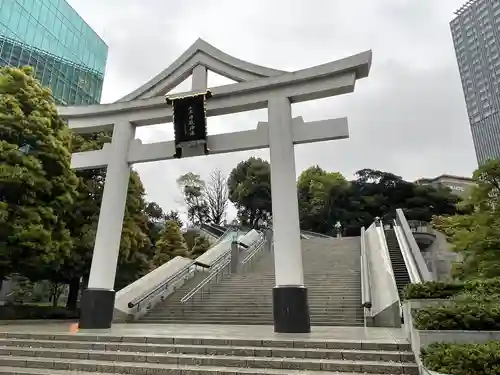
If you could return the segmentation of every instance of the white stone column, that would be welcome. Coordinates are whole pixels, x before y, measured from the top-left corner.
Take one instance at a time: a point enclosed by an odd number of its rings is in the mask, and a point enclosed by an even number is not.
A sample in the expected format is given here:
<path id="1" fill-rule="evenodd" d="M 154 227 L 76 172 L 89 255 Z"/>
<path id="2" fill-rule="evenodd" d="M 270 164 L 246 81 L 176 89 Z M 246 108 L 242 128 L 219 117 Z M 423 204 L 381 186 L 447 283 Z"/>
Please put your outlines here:
<path id="1" fill-rule="evenodd" d="M 82 297 L 82 310 L 80 322 L 80 328 L 109 328 L 111 324 L 114 306 L 114 285 L 116 273 L 128 187 L 131 169 L 127 161 L 129 146 L 135 135 L 135 126 L 127 122 L 114 124 L 113 133 L 98 223 L 90 273 L 87 289 Z"/>
<path id="2" fill-rule="evenodd" d="M 269 101 L 268 114 L 271 174 L 273 224 L 275 270 L 276 286 L 304 286 L 299 220 L 298 201 L 296 183 L 296 175 L 292 126 L 291 105 L 288 99 L 283 97 L 278 97 Z"/>
<path id="3" fill-rule="evenodd" d="M 307 291 L 304 287 L 304 282 L 297 192 L 291 109 L 291 103 L 287 97 L 276 97 L 269 100 L 268 105 L 269 143 L 270 151 L 273 227 L 275 272 L 276 286 L 273 291 L 273 310 L 275 331 L 299 333 L 310 332 L 310 322 L 307 295 Z"/>

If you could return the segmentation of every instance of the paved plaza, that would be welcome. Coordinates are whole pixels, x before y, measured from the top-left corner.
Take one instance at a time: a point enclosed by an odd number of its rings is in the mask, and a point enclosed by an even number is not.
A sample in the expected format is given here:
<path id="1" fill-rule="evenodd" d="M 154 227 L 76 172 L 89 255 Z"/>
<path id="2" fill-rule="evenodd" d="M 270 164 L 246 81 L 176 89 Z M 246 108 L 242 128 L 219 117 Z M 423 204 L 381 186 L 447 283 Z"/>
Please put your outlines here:
<path id="1" fill-rule="evenodd" d="M 292 341 L 296 340 L 305 341 L 337 341 L 348 342 L 352 341 L 365 342 L 371 341 L 393 343 L 407 343 L 403 329 L 374 327 L 312 327 L 311 333 L 275 333 L 272 326 L 217 325 L 137 324 L 114 324 L 110 329 L 102 330 L 80 330 L 76 332 L 74 323 L 50 323 L 48 324 L 24 324 L 0 326 L 0 333 L 24 333 L 51 334 L 66 334 L 123 337 L 186 337 L 193 338 L 197 337 L 236 340 L 244 339 L 253 340 L 273 340 Z"/>

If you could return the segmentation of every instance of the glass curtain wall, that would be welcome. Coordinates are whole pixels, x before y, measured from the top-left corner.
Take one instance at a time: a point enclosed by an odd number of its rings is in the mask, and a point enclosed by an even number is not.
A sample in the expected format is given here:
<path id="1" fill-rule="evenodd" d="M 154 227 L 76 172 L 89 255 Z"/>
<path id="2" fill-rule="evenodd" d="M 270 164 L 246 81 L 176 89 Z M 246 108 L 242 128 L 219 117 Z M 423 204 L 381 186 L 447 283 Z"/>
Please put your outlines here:
<path id="1" fill-rule="evenodd" d="M 44 86 L 50 87 L 58 104 L 68 105 L 91 104 L 100 102 L 108 50 L 107 46 L 103 41 L 65 0 L 0 0 L 0 66 L 13 66 L 18 67 L 28 65 L 34 68 L 37 76 Z"/>

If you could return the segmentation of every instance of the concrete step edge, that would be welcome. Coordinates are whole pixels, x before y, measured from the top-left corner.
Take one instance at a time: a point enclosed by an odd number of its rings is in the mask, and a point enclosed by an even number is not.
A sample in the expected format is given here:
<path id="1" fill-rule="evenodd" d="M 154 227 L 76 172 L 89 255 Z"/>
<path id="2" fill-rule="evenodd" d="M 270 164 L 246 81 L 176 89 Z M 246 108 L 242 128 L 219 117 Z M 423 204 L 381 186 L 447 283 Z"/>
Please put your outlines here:
<path id="1" fill-rule="evenodd" d="M 105 334 L 80 333 L 78 334 L 63 333 L 59 334 L 31 333 L 15 333 L 3 338 L 9 339 L 32 340 L 43 340 L 63 342 L 69 341 L 106 343 L 110 344 L 123 343 L 149 344 L 154 345 L 160 344 L 177 345 L 211 345 L 224 346 L 231 345 L 236 346 L 271 347 L 282 347 L 335 349 L 369 350 L 373 348 L 398 348 L 398 350 L 409 350 L 411 344 L 405 343 L 381 340 L 344 340 L 332 339 L 328 340 L 302 339 L 295 340 L 279 339 L 237 339 L 214 337 L 196 337 L 148 336 L 120 336 Z"/>
<path id="2" fill-rule="evenodd" d="M 255 368 L 247 369 L 241 369 L 217 367 L 213 369 L 207 367 L 199 368 L 195 368 L 177 367 L 171 367 L 172 374 L 178 375 L 179 373 L 172 371 L 184 369 L 188 373 L 187 371 L 191 371 L 191 375 L 197 373 L 201 375 L 205 374 L 221 374 L 221 373 L 233 375 L 244 374 L 283 375 L 282 370 L 262 369 Z M 3 375 L 96 375 L 96 372 L 86 372 L 79 370 L 75 371 L 54 369 L 48 369 L 2 366 L 0 363 L 0 374 Z M 307 371 L 307 375 L 324 375 L 331 374 L 330 372 L 320 371 Z M 304 370 L 287 370 L 287 374 L 294 375 L 304 375 Z M 339 372 L 334 375 L 368 375 L 365 373 L 343 372 Z M 115 371 L 111 373 L 99 372 L 100 375 L 116 375 Z"/>
<path id="3" fill-rule="evenodd" d="M 413 352 L 409 350 L 400 350 L 397 348 L 389 348 L 385 350 L 367 349 L 320 348 L 294 348 L 275 346 L 268 346 L 264 347 L 260 346 L 212 345 L 176 344 L 158 344 L 136 343 L 109 343 L 89 341 L 65 341 L 43 340 L 11 340 L 7 342 L 0 338 L 0 348 L 28 348 L 34 350 L 39 348 L 59 351 L 60 349 L 79 350 L 96 350 L 95 346 L 104 347 L 104 350 L 98 349 L 97 350 L 109 352 L 121 351 L 137 353 L 164 353 L 156 351 L 162 349 L 172 349 L 187 350 L 196 348 L 205 349 L 206 351 L 217 350 L 225 351 L 238 350 L 256 350 L 260 352 L 286 351 L 290 352 L 331 353 L 370 355 L 383 354 L 398 356 L 399 355 L 413 355 Z M 55 343 L 66 346 L 65 348 L 46 346 Z M 74 348 L 68 347 L 69 345 L 80 346 L 90 346 L 90 348 Z M 147 349 L 146 351 L 140 350 L 135 351 L 131 349 Z M 268 357 L 255 354 L 255 356 Z M 178 354 L 184 354 L 181 350 Z"/>
<path id="4" fill-rule="evenodd" d="M 111 365 L 119 363 L 135 364 L 139 361 L 144 367 L 152 365 L 171 365 L 179 363 L 161 362 L 157 362 L 161 359 L 166 361 L 177 359 L 191 360 L 195 361 L 200 360 L 219 360 L 222 362 L 219 366 L 232 367 L 231 365 L 225 366 L 223 362 L 241 361 L 247 365 L 234 367 L 262 367 L 253 365 L 260 362 L 290 363 L 294 363 L 311 367 L 319 364 L 322 370 L 334 370 L 324 365 L 337 366 L 335 365 L 345 366 L 385 366 L 395 368 L 413 367 L 414 363 L 408 362 L 376 361 L 369 360 L 325 359 L 303 358 L 287 358 L 265 357 L 237 356 L 213 355 L 191 354 L 165 353 L 118 352 L 95 351 L 61 350 L 54 350 L 52 351 L 35 349 L 30 351 L 35 355 L 7 355 L 11 358 L 22 358 L 27 361 L 32 360 L 43 360 L 58 362 L 67 362 L 64 360 L 77 361 L 102 362 L 109 362 Z M 113 359 L 106 359 L 76 358 L 72 356 L 78 354 L 96 357 L 103 356 L 112 356 Z M 42 352 L 48 354 L 53 354 L 53 356 L 39 356 L 35 354 Z M 154 358 L 157 361 L 146 361 L 150 358 Z M 16 354 L 20 354 L 23 352 L 18 350 Z M 31 352 L 25 348 L 24 352 Z M 0 359 L 6 355 L 0 355 Z M 199 363 L 200 367 L 205 365 Z M 276 368 L 271 365 L 270 368 Z M 63 357 L 66 353 L 67 357 Z"/>

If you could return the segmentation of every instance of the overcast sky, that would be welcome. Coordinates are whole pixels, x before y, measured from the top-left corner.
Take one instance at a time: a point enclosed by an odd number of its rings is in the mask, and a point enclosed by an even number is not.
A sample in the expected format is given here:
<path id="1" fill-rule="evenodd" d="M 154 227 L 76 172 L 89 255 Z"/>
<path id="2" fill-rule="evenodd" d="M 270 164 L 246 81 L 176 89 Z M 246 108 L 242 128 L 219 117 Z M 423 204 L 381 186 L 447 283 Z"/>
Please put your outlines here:
<path id="1" fill-rule="evenodd" d="M 297 174 L 314 163 L 330 171 L 339 171 L 350 179 L 358 169 L 371 168 L 392 172 L 410 180 L 422 177 L 433 177 L 444 173 L 469 176 L 477 166 L 449 26 L 453 13 L 465 0 L 255 0 L 248 2 L 229 0 L 189 0 L 177 1 L 151 0 L 68 0 L 72 5 L 109 45 L 109 54 L 102 102 L 112 102 L 124 96 L 160 72 L 178 57 L 199 37 L 230 55 L 264 66 L 291 71 L 325 63 L 369 49 L 373 50 L 373 64 L 369 77 L 358 82 L 353 94 L 293 105 L 293 115 L 315 120 L 348 116 L 350 132 L 350 139 L 296 147 Z M 268 150 L 143 164 L 135 167 L 139 172 L 150 200 L 156 201 L 166 210 L 179 208 L 181 199 L 175 180 L 180 174 L 190 171 L 206 176 L 212 169 L 218 168 L 227 174 L 239 162 L 253 155 L 268 158 Z M 266 110 L 209 118 L 209 134 L 237 131 L 255 127 L 258 121 L 267 121 Z M 172 124 L 165 124 L 139 129 L 136 136 L 146 142 L 173 139 Z M 231 82 L 212 73 L 209 77 L 209 85 L 215 86 Z M 190 82 L 184 82 L 176 91 L 189 91 Z"/>

